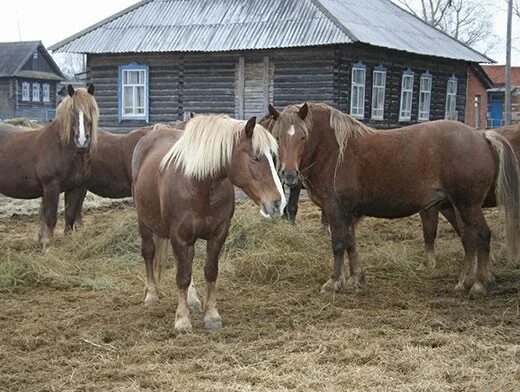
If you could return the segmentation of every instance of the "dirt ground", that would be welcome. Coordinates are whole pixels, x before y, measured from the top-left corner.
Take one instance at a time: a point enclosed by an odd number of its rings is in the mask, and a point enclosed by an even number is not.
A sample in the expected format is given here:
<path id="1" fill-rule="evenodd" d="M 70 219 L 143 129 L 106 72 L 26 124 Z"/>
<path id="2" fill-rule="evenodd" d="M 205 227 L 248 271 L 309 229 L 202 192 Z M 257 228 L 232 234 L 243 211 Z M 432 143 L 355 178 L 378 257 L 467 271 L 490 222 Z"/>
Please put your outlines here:
<path id="1" fill-rule="evenodd" d="M 360 255 L 367 268 L 367 289 L 357 294 L 319 295 L 319 289 L 328 277 L 331 253 L 327 234 L 319 229 L 319 211 L 308 202 L 303 202 L 296 227 L 281 221 L 263 220 L 250 204 L 239 206 L 221 260 L 218 301 L 225 328 L 211 333 L 203 329 L 202 314 L 192 314 L 193 332 L 179 335 L 173 328 L 176 302 L 173 270 L 168 270 L 162 280 L 162 303 L 156 310 L 143 308 L 144 267 L 140 257 L 134 208 L 123 204 L 87 212 L 82 230 L 66 238 L 59 229 L 54 247 L 45 254 L 39 253 L 36 242 L 37 216 L 0 217 L 0 391 L 368 391 L 520 391 L 520 270 L 505 262 L 499 215 L 494 209 L 485 213 L 495 234 L 492 244 L 498 287 L 481 300 L 471 300 L 453 293 L 463 249 L 452 230 L 442 220 L 438 242 L 438 268 L 434 271 L 417 271 L 423 257 L 420 223 L 417 217 L 395 221 L 365 219 L 357 232 Z M 204 292 L 202 269 L 204 243 L 198 246 L 194 272 L 200 295 Z"/>

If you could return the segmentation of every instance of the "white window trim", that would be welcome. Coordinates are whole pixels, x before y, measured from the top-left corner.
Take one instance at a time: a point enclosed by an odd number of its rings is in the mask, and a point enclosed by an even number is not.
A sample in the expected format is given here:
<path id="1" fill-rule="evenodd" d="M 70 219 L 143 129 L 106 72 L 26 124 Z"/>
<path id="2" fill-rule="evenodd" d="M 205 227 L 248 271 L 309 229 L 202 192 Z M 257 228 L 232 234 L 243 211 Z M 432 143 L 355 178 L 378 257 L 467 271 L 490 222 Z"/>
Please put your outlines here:
<path id="1" fill-rule="evenodd" d="M 27 82 L 23 82 L 22 85 L 22 91 L 21 93 L 23 102 L 30 102 L 31 98 L 31 84 Z"/>
<path id="2" fill-rule="evenodd" d="M 418 117 L 418 121 L 423 122 L 430 120 L 431 102 L 432 82 L 432 75 L 428 73 L 424 73 L 426 74 L 421 75 L 420 81 L 419 102 Z M 428 94 L 428 111 L 421 111 L 422 106 L 423 102 L 422 100 L 423 94 Z M 428 79 L 430 82 L 429 87 L 431 88 L 428 90 L 422 90 L 423 83 L 422 83 L 424 79 Z"/>
<path id="3" fill-rule="evenodd" d="M 32 86 L 32 101 L 35 102 L 39 102 L 41 101 L 40 96 L 41 91 L 41 87 L 39 83 L 33 83 Z M 35 94 L 35 88 L 37 88 L 37 90 L 38 94 Z"/>
<path id="4" fill-rule="evenodd" d="M 364 119 L 365 115 L 366 82 L 366 67 L 360 62 L 353 65 L 351 76 L 351 89 L 350 110 L 350 114 L 354 117 L 360 119 Z M 361 107 L 355 106 L 353 98 L 355 88 L 362 89 L 362 96 L 363 98 Z M 363 83 L 356 83 L 354 75 L 356 71 L 363 71 Z"/>
<path id="5" fill-rule="evenodd" d="M 135 64 L 129 64 L 131 65 L 121 67 L 121 72 L 120 89 L 121 93 L 120 112 L 120 120 L 144 120 L 148 121 L 148 71 L 149 73 L 148 67 Z M 125 85 L 126 87 L 130 86 L 134 87 L 133 91 L 135 91 L 135 87 L 144 87 L 144 113 L 135 113 L 136 106 L 133 107 L 134 113 L 130 114 L 125 113 Z M 124 84 L 125 76 L 125 72 L 143 72 L 144 76 L 144 84 Z"/>
<path id="6" fill-rule="evenodd" d="M 401 94 L 399 114 L 399 121 L 404 122 L 411 121 L 411 117 L 413 109 L 413 87 L 415 74 L 411 71 L 405 71 L 402 77 Z M 410 93 L 410 105 L 409 110 L 409 115 L 402 115 L 403 111 L 403 106 L 404 102 L 403 98 L 405 93 Z M 412 89 L 404 89 L 406 78 L 411 78 L 412 82 Z"/>
<path id="7" fill-rule="evenodd" d="M 50 93 L 50 84 L 46 83 L 45 83 L 43 84 L 42 85 L 42 101 L 45 103 L 49 103 L 51 94 Z"/>
<path id="8" fill-rule="evenodd" d="M 457 101 L 458 79 L 454 76 L 453 76 L 448 79 L 447 84 L 446 104 L 445 111 L 445 117 L 448 117 L 451 113 L 449 109 L 450 99 L 451 96 L 453 98 L 454 106 L 454 112 L 456 112 L 457 102 Z M 454 93 L 450 93 L 450 83 L 454 83 L 455 87 L 455 91 Z"/>
<path id="9" fill-rule="evenodd" d="M 373 77 L 372 100 L 372 109 L 371 118 L 375 120 L 384 120 L 384 109 L 386 89 L 386 74 L 387 76 L 386 70 L 379 70 L 375 69 L 373 73 Z M 381 115 L 374 115 L 375 110 L 379 110 L 375 108 L 375 99 L 377 95 L 378 90 L 382 90 L 383 94 L 382 105 L 382 111 Z M 383 75 L 382 79 L 383 83 L 380 87 L 375 84 L 376 74 L 381 74 Z"/>

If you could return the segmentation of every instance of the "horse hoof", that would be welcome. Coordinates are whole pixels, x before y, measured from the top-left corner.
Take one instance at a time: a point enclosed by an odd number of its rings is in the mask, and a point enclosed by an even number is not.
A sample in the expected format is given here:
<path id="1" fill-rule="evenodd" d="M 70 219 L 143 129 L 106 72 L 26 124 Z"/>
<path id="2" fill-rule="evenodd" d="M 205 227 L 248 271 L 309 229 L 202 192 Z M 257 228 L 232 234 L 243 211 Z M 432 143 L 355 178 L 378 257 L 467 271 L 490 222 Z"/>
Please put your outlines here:
<path id="1" fill-rule="evenodd" d="M 160 304 L 158 297 L 149 295 L 147 295 L 144 302 L 145 307 L 152 307 L 159 306 Z"/>
<path id="2" fill-rule="evenodd" d="M 203 311 L 203 307 L 201 301 L 197 299 L 198 300 L 195 300 L 189 301 L 188 305 L 191 312 L 196 313 L 200 313 Z"/>
<path id="3" fill-rule="evenodd" d="M 332 279 L 329 279 L 322 287 L 320 292 L 323 294 L 330 293 L 339 293 L 343 287 L 344 285 L 344 280 L 340 280 L 336 281 Z"/>
<path id="4" fill-rule="evenodd" d="M 192 326 L 189 320 L 190 319 L 180 319 L 175 322 L 175 329 L 179 332 L 184 333 L 188 333 L 192 332 Z"/>
<path id="5" fill-rule="evenodd" d="M 216 317 L 212 317 L 208 319 L 204 320 L 205 326 L 206 329 L 211 330 L 217 330 L 222 328 L 223 326 L 220 316 Z"/>
<path id="6" fill-rule="evenodd" d="M 472 299 L 480 298 L 484 296 L 486 294 L 486 290 L 484 286 L 481 284 L 477 282 L 475 282 L 471 288 L 469 293 L 469 297 Z"/>
<path id="7" fill-rule="evenodd" d="M 454 289 L 454 291 L 458 293 L 462 293 L 466 291 L 466 288 L 463 282 L 458 282 Z"/>

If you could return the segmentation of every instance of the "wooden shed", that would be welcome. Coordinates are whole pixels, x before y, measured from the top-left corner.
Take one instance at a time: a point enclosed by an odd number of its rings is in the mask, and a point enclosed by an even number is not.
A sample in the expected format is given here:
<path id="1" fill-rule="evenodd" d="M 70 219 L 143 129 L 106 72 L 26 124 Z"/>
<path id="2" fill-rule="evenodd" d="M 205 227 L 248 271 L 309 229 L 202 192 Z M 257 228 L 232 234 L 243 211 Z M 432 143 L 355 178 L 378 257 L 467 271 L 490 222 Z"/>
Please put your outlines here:
<path id="1" fill-rule="evenodd" d="M 43 45 L 40 41 L 0 43 L 0 119 L 23 117 L 38 121 L 48 121 L 55 117 L 57 86 L 65 77 Z"/>
<path id="2" fill-rule="evenodd" d="M 448 117 L 464 121 L 468 68 L 492 60 L 435 29 L 387 0 L 360 1 L 356 0 L 145 0 L 51 47 L 55 51 L 87 54 L 88 78 L 95 84 L 101 112 L 101 123 L 105 128 L 124 130 L 150 123 L 179 120 L 184 111 L 228 113 L 238 118 L 264 115 L 269 101 L 278 107 L 303 101 L 326 102 L 376 127 L 385 128 Z"/>

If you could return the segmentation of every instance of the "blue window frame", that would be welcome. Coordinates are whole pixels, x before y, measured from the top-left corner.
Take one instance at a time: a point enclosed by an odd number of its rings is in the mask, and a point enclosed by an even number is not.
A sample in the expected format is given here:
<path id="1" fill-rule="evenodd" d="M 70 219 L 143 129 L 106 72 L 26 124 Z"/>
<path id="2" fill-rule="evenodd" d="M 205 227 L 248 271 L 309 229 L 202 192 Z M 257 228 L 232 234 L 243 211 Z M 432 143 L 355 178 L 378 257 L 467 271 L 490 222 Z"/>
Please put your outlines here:
<path id="1" fill-rule="evenodd" d="M 413 98 L 414 76 L 414 72 L 410 69 L 405 70 L 403 73 L 402 81 L 401 98 L 399 117 L 399 121 L 410 121 L 411 119 Z"/>
<path id="2" fill-rule="evenodd" d="M 447 84 L 446 109 L 445 113 L 447 118 L 451 118 L 456 119 L 457 115 L 456 107 L 457 93 L 458 83 L 458 79 L 454 74 L 448 79 Z"/>
<path id="3" fill-rule="evenodd" d="M 421 75 L 420 81 L 419 104 L 418 121 L 429 121 L 430 113 L 431 100 L 432 82 L 432 74 L 428 71 L 427 71 Z"/>
<path id="4" fill-rule="evenodd" d="M 119 103 L 119 121 L 128 120 L 143 120 L 149 123 L 149 66 L 136 63 L 131 64 L 119 66 L 119 79 L 118 83 L 119 89 L 118 97 Z"/>
<path id="5" fill-rule="evenodd" d="M 386 68 L 380 64 L 379 66 L 375 67 L 373 72 L 372 103 L 372 119 L 377 120 L 383 120 L 384 118 L 385 91 L 386 87 Z"/>

